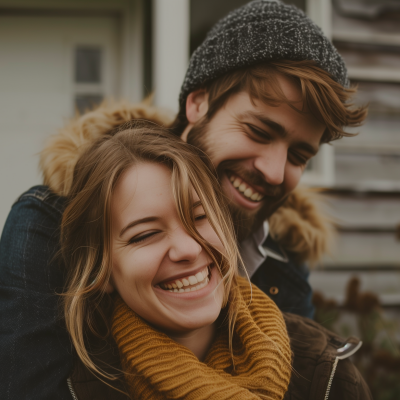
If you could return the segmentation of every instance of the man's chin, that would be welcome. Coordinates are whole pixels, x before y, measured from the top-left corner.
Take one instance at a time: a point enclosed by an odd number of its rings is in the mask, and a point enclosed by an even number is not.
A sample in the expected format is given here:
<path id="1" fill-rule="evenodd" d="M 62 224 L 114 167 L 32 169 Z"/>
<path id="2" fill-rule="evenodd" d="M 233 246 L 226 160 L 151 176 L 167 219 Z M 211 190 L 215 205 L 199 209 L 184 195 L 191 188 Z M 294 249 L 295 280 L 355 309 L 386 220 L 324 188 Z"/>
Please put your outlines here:
<path id="1" fill-rule="evenodd" d="M 234 225 L 238 242 L 240 242 L 248 238 L 251 234 L 259 229 L 266 220 L 286 201 L 287 195 L 284 197 L 279 199 L 273 198 L 267 198 L 261 201 L 260 207 L 254 210 L 250 210 L 231 201 L 228 202 L 228 207 L 230 211 Z"/>
<path id="2" fill-rule="evenodd" d="M 228 205 L 229 210 L 232 217 L 233 222 L 235 229 L 237 240 L 240 242 L 247 238 L 262 225 L 263 221 L 267 218 L 264 218 L 263 208 L 255 210 L 249 210 L 234 203 L 231 200 Z"/>

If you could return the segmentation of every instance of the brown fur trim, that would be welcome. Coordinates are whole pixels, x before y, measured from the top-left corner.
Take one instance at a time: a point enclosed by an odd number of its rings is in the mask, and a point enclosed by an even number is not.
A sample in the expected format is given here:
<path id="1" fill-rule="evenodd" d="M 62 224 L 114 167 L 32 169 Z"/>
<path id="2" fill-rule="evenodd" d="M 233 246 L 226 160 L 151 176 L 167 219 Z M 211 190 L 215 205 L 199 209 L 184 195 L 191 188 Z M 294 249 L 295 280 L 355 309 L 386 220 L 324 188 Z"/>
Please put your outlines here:
<path id="1" fill-rule="evenodd" d="M 317 189 L 299 188 L 292 192 L 286 201 L 272 216 L 269 221 L 271 237 L 275 240 L 287 251 L 292 254 L 296 261 L 300 263 L 307 261 L 313 266 L 319 261 L 325 253 L 329 253 L 335 234 L 335 229 L 332 219 L 319 210 L 324 201 L 323 196 Z"/>
<path id="2" fill-rule="evenodd" d="M 120 125 L 133 119 L 144 119 L 152 121 L 160 125 L 168 125 L 172 122 L 172 118 L 155 107 L 151 106 L 151 99 L 148 99 L 138 104 L 132 104 L 126 101 L 121 101 L 117 102 L 110 100 L 104 102 L 97 108 L 82 115 L 79 115 L 73 119 L 55 135 L 50 138 L 40 156 L 40 166 L 43 176 L 43 183 L 51 188 L 52 191 L 61 196 L 66 196 L 71 188 L 74 167 L 79 157 L 88 145 L 98 138 L 108 133 Z"/>
<path id="3" fill-rule="evenodd" d="M 75 165 L 79 157 L 88 145 L 98 138 L 108 133 L 120 125 L 133 119 L 146 119 L 168 127 L 172 121 L 171 116 L 150 105 L 152 100 L 148 99 L 138 104 L 131 104 L 126 101 L 107 101 L 103 103 L 96 109 L 74 118 L 55 135 L 50 138 L 40 156 L 40 165 L 43 175 L 43 183 L 51 188 L 51 190 L 61 196 L 67 196 L 70 189 Z M 333 226 L 329 219 L 319 211 L 317 204 L 319 196 L 313 191 L 305 189 L 297 189 L 289 197 L 285 203 L 270 219 L 270 231 L 273 238 L 286 250 L 292 253 L 298 262 L 308 261 L 315 264 L 328 249 L 333 230 Z"/>

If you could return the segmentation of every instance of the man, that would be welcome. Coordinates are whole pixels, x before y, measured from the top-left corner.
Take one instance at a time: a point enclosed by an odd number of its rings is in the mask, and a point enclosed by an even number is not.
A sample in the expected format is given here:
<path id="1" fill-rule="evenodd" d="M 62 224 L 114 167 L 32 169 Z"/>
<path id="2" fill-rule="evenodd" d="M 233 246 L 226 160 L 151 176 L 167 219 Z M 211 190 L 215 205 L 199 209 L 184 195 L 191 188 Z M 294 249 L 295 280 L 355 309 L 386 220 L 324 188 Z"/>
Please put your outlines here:
<path id="1" fill-rule="evenodd" d="M 172 126 L 173 131 L 208 154 L 217 170 L 232 213 L 245 266 L 252 281 L 273 298 L 282 310 L 312 317 L 311 289 L 307 281 L 307 272 L 298 261 L 303 260 L 301 244 L 293 229 L 282 230 L 274 217 L 283 210 L 284 205 L 276 212 L 297 185 L 308 160 L 316 154 L 321 144 L 341 137 L 345 126 L 358 126 L 365 117 L 365 109 L 351 109 L 348 101 L 353 91 L 346 88 L 348 84 L 345 66 L 338 53 L 318 28 L 298 10 L 275 1 L 256 0 L 230 14 L 216 25 L 192 57 L 180 96 L 180 111 Z M 2 359 L 0 378 L 2 399 L 27 398 L 60 399 L 72 397 L 66 384 L 72 368 L 72 350 L 63 324 L 56 293 L 62 293 L 64 269 L 54 257 L 58 249 L 58 228 L 74 165 L 81 147 L 98 135 L 105 134 L 129 117 L 151 117 L 150 112 L 119 110 L 103 110 L 68 127 L 73 133 L 58 135 L 41 156 L 46 187 L 36 187 L 22 195 L 13 207 L 4 229 L 0 244 L 0 304 L 3 319 L 0 343 Z M 278 239 L 285 245 L 286 253 L 269 235 L 268 217 Z M 317 220 L 318 234 L 323 230 L 323 222 Z M 101 113 L 101 121 L 94 121 Z"/>

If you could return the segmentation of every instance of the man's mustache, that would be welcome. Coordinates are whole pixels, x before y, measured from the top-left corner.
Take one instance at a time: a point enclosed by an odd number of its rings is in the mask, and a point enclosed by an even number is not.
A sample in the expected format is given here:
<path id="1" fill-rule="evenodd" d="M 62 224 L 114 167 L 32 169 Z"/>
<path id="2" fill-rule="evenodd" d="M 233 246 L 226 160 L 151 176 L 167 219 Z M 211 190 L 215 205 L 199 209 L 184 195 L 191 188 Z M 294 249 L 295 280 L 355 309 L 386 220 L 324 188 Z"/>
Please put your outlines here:
<path id="1" fill-rule="evenodd" d="M 268 197 L 282 197 L 284 194 L 284 189 L 282 185 L 271 185 L 266 182 L 263 176 L 259 172 L 255 171 L 251 171 L 243 167 L 239 162 L 233 161 L 228 160 L 221 163 L 218 167 L 218 174 L 221 179 L 221 174 L 227 171 L 231 172 L 236 175 L 237 175 L 249 184 L 258 188 L 261 188 L 263 194 Z"/>

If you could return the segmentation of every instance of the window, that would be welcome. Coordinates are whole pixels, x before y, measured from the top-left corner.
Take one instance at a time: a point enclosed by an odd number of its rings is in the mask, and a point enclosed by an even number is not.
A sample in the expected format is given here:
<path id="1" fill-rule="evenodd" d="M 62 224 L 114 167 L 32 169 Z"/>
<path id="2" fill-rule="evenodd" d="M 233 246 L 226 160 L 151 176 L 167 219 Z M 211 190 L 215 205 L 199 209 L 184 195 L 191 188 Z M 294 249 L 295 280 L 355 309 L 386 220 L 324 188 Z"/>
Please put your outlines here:
<path id="1" fill-rule="evenodd" d="M 75 84 L 75 108 L 80 114 L 92 109 L 102 102 L 104 97 L 103 90 L 102 68 L 103 58 L 103 52 L 101 47 L 97 46 L 77 46 L 75 50 L 74 60 L 75 64 L 74 70 L 75 74 L 74 78 Z"/>

